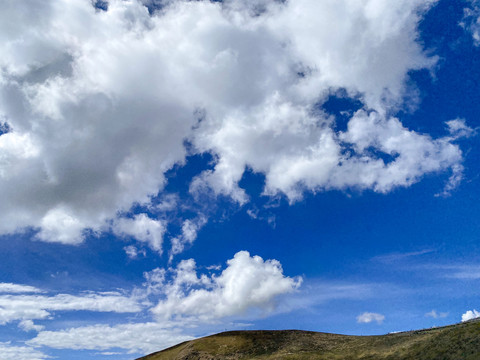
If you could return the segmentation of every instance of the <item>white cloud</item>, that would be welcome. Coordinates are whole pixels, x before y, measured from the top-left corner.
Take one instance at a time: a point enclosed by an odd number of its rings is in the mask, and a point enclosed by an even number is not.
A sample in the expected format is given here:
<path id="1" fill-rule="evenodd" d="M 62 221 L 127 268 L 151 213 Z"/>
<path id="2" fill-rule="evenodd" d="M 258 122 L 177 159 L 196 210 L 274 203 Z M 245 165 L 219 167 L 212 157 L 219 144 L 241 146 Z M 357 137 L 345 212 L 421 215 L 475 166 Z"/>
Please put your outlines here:
<path id="1" fill-rule="evenodd" d="M 42 325 L 37 325 L 31 320 L 23 320 L 19 322 L 18 327 L 23 330 L 27 332 L 31 331 L 35 331 L 37 332 L 42 330 L 46 327 Z"/>
<path id="2" fill-rule="evenodd" d="M 275 260 L 264 260 L 258 256 L 251 257 L 247 251 L 242 251 L 235 254 L 234 258 L 227 261 L 228 267 L 218 276 L 197 275 L 195 262 L 191 259 L 182 261 L 175 270 L 173 280 L 164 284 L 163 289 L 166 298 L 160 301 L 151 311 L 160 319 L 192 320 L 209 321 L 237 315 L 245 315 L 248 310 L 259 310 L 267 313 L 275 308 L 275 300 L 277 296 L 293 292 L 301 283 L 301 278 L 291 278 L 283 275 L 281 264 Z"/>
<path id="3" fill-rule="evenodd" d="M 118 236 L 123 237 L 131 237 L 141 242 L 147 243 L 151 249 L 156 251 L 161 254 L 162 250 L 163 237 L 166 230 L 166 224 L 162 221 L 149 218 L 148 215 L 142 213 L 134 216 L 133 219 L 125 218 L 120 218 L 115 221 L 112 227 L 113 232 Z M 129 248 L 131 255 L 132 253 L 132 248 Z"/>
<path id="4" fill-rule="evenodd" d="M 395 262 L 408 259 L 413 258 L 424 255 L 433 253 L 437 250 L 431 249 L 426 249 L 424 250 L 416 251 L 401 253 L 392 253 L 383 255 L 379 255 L 372 258 L 372 260 L 382 262 L 388 263 Z"/>
<path id="5" fill-rule="evenodd" d="M 149 353 L 193 338 L 188 333 L 195 327 L 202 323 L 217 322 L 218 327 L 223 318 L 232 326 L 250 326 L 244 323 L 230 323 L 233 317 L 259 315 L 258 311 L 252 314 L 249 310 L 260 310 L 260 315 L 264 315 L 278 306 L 278 296 L 294 292 L 301 284 L 301 278 L 292 278 L 285 276 L 280 263 L 275 260 L 264 260 L 245 251 L 241 251 L 228 261 L 226 269 L 218 275 L 197 274 L 195 261 L 191 259 L 180 262 L 176 268 L 164 269 L 157 268 L 144 273 L 145 281 L 141 288 L 136 288 L 131 297 L 123 297 L 117 293 L 86 294 L 81 296 L 62 295 L 50 296 L 20 296 L 0 297 L 0 320 L 2 307 L 9 306 L 16 314 L 6 321 L 21 320 L 19 327 L 26 331 L 34 330 L 39 333 L 25 344 L 35 347 L 42 346 L 58 349 L 113 351 L 124 349 L 131 353 Z M 43 319 L 52 317 L 49 311 L 65 311 L 86 310 L 93 311 L 138 312 L 148 307 L 158 319 L 158 322 L 124 323 L 114 325 L 98 324 L 51 331 L 43 329 L 33 323 L 32 319 Z M 214 270 L 221 270 L 215 266 Z M 153 305 L 153 298 L 157 303 Z"/>
<path id="6" fill-rule="evenodd" d="M 35 287 L 27 285 L 16 284 L 10 283 L 0 283 L 0 293 L 40 293 L 43 291 Z"/>
<path id="7" fill-rule="evenodd" d="M 480 267 L 478 266 L 458 266 L 456 271 L 446 276 L 448 277 L 463 280 L 473 280 L 480 279 Z"/>
<path id="8" fill-rule="evenodd" d="M 233 118 L 205 141 L 205 144 L 215 144 L 220 157 L 214 172 L 206 172 L 192 184 L 192 191 L 197 191 L 208 184 L 217 192 L 229 195 L 241 203 L 247 201 L 246 195 L 237 185 L 247 164 L 255 171 L 265 173 L 266 179 L 265 193 L 269 195 L 284 193 L 293 201 L 301 197 L 303 190 L 343 189 L 347 187 L 357 187 L 385 193 L 399 186 L 407 186 L 419 180 L 425 173 L 436 172 L 452 167 L 455 174 L 461 175 L 462 168 L 460 164 L 462 155 L 458 147 L 450 143 L 448 138 L 433 139 L 426 135 L 422 135 L 404 128 L 397 118 L 385 118 L 376 112 L 368 113 L 362 110 L 357 112 L 349 122 L 347 131 L 336 134 L 329 127 L 329 119 L 323 118 L 323 126 L 319 126 L 319 118 L 310 116 L 308 109 L 295 109 L 288 105 L 279 103 L 269 105 L 270 108 L 257 119 L 249 117 Z M 379 152 L 393 159 L 388 163 L 374 153 Z M 344 152 L 348 146 L 351 150 Z M 265 156 L 258 156 L 259 152 Z"/>
<path id="9" fill-rule="evenodd" d="M 123 353 L 117 352 L 101 352 L 96 354 L 106 356 L 108 356 L 123 355 Z"/>
<path id="10" fill-rule="evenodd" d="M 471 320 L 478 318 L 480 318 L 480 312 L 479 312 L 476 310 L 468 310 L 466 313 L 462 314 L 462 322 L 468 321 Z"/>
<path id="11" fill-rule="evenodd" d="M 131 245 L 129 246 L 124 247 L 124 250 L 127 256 L 131 259 L 137 259 L 140 253 L 144 258 L 146 255 L 146 251 L 143 249 L 140 250 L 135 247 L 136 246 Z"/>
<path id="12" fill-rule="evenodd" d="M 383 315 L 378 313 L 364 312 L 364 313 L 358 316 L 357 317 L 357 322 L 360 323 L 370 323 L 375 321 L 376 322 L 379 324 L 380 324 L 385 320 L 385 316 Z"/>
<path id="13" fill-rule="evenodd" d="M 78 244 L 83 242 L 83 229 L 87 226 L 81 220 L 71 215 L 69 211 L 63 207 L 58 207 L 48 211 L 41 221 L 41 230 L 37 235 L 38 239 L 47 242 L 57 242 L 67 244 Z"/>
<path id="14" fill-rule="evenodd" d="M 34 338 L 26 343 L 29 345 L 36 346 L 46 346 L 58 349 L 71 349 L 80 350 L 85 349 L 94 350 L 125 349 L 132 353 L 150 353 L 176 344 L 185 341 L 194 339 L 190 336 L 182 334 L 179 330 L 166 327 L 165 325 L 157 323 L 138 323 L 134 324 L 121 324 L 113 326 L 105 325 L 97 325 L 74 328 L 57 331 L 42 331 Z"/>
<path id="15" fill-rule="evenodd" d="M 435 319 L 442 318 L 444 318 L 448 316 L 448 312 L 440 312 L 440 313 L 435 310 L 432 310 L 432 311 L 425 314 L 425 317 L 431 317 Z"/>
<path id="16" fill-rule="evenodd" d="M 476 0 L 469 0 L 470 6 L 464 9 L 464 17 L 460 25 L 466 29 L 471 35 L 474 43 L 476 46 L 480 46 L 480 1 Z"/>
<path id="17" fill-rule="evenodd" d="M 251 1 L 153 1 L 165 7 L 151 16 L 140 1 L 109 0 L 108 11 L 96 11 L 88 0 L 66 0 L 17 2 L 8 0 L 0 16 L 0 118 L 9 124 L 10 132 L 0 136 L 0 234 L 14 233 L 30 226 L 39 230 L 38 239 L 75 245 L 84 240 L 85 230 L 106 231 L 111 219 L 120 234 L 133 237 L 160 253 L 165 224 L 151 218 L 146 229 L 147 218 L 115 220 L 117 215 L 129 210 L 132 204 L 146 205 L 165 187 L 165 171 L 185 162 L 185 139 L 193 144 L 192 153 L 208 152 L 214 155 L 215 170 L 203 173 L 192 183 L 192 193 L 207 188 L 245 204 L 249 195 L 237 186 L 247 166 L 266 175 L 265 194 L 286 194 L 292 202 L 301 197 L 302 192 L 357 187 L 383 192 L 418 181 L 424 174 L 452 170 L 452 186 L 460 180 L 462 153 L 450 138 L 435 139 L 405 129 L 398 119 L 385 116 L 386 112 L 402 105 L 408 71 L 432 67 L 436 58 L 426 56 L 418 42 L 417 25 L 423 13 L 434 1 L 343 0 Z M 346 132 L 335 131 L 335 118 L 316 110 L 328 94 L 341 89 L 360 99 L 368 111 L 358 111 L 350 121 Z M 376 153 L 395 158 L 387 164 Z M 164 208 L 174 209 L 173 201 Z M 186 243 L 179 239 L 179 249 Z M 136 228 L 128 232 L 126 225 Z"/>
<path id="18" fill-rule="evenodd" d="M 108 293 L 90 293 L 78 295 L 60 294 L 51 296 L 43 295 L 0 295 L 0 324 L 3 325 L 10 322 L 20 320 L 18 321 L 41 319 L 50 319 L 52 311 L 84 311 L 105 312 L 134 313 L 142 310 L 142 306 L 134 298 L 125 296 L 116 292 Z M 22 323 L 26 326 L 34 323 Z"/>
<path id="19" fill-rule="evenodd" d="M 157 294 L 161 293 L 165 281 L 166 275 L 166 270 L 164 269 L 157 268 L 148 272 L 144 272 L 144 277 L 147 281 L 142 285 L 145 287 L 147 295 L 152 294 Z"/>
<path id="20" fill-rule="evenodd" d="M 193 219 L 188 219 L 183 222 L 182 227 L 181 234 L 176 237 L 171 239 L 172 245 L 170 256 L 170 260 L 172 259 L 173 255 L 181 253 L 184 249 L 187 244 L 191 245 L 196 240 L 198 231 L 207 223 L 207 219 L 204 215 L 200 215 Z"/>
<path id="21" fill-rule="evenodd" d="M 30 347 L 24 346 L 17 346 L 11 345 L 11 342 L 0 342 L 0 360 L 13 360 L 11 359 L 20 360 L 42 360 L 52 358 L 37 350 Z"/>
<path id="22" fill-rule="evenodd" d="M 455 139 L 463 137 L 469 137 L 475 134 L 477 130 L 475 130 L 470 127 L 466 125 L 465 119 L 461 119 L 457 118 L 446 122 L 446 124 L 450 133 L 454 138 Z"/>
<path id="23" fill-rule="evenodd" d="M 248 315 L 249 310 L 260 310 L 262 315 L 276 308 L 278 296 L 295 291 L 301 285 L 301 278 L 286 277 L 279 262 L 275 260 L 264 260 L 245 251 L 241 251 L 228 261 L 226 269 L 219 275 L 201 275 L 197 273 L 195 261 L 191 259 L 180 262 L 178 266 L 167 270 L 158 268 L 143 274 L 146 280 L 142 288 L 136 289 L 132 298 L 143 300 L 143 306 L 153 306 L 149 299 L 161 299 L 151 310 L 159 322 L 134 323 L 111 325 L 99 324 L 53 331 L 47 331 L 34 326 L 33 321 L 22 321 L 20 325 L 27 331 L 31 329 L 38 331 L 37 336 L 25 343 L 31 346 L 43 346 L 59 349 L 117 350 L 124 349 L 131 353 L 149 353 L 193 338 L 186 334 L 192 325 L 197 325 L 202 322 L 210 322 L 241 315 Z M 111 294 L 113 301 L 107 301 L 102 305 L 101 299 L 96 295 L 74 298 L 64 295 L 55 296 L 49 299 L 38 297 L 26 298 L 27 305 L 20 303 L 23 298 L 10 300 L 10 305 L 20 312 L 22 308 L 32 308 L 34 299 L 38 308 L 49 310 L 74 310 L 87 309 L 93 311 L 125 311 L 136 312 L 140 310 L 138 303 L 128 304 L 129 298 L 117 301 L 116 294 Z M 0 298 L 0 308 L 9 302 Z M 46 311 L 42 318 L 50 316 Z"/>
<path id="24" fill-rule="evenodd" d="M 155 210 L 162 212 L 168 212 L 173 211 L 177 208 L 179 207 L 179 196 L 176 194 L 167 194 L 162 197 L 161 202 L 154 206 Z"/>
<path id="25" fill-rule="evenodd" d="M 470 265 L 462 263 L 462 264 L 435 265 L 430 265 L 425 268 L 430 269 L 437 271 L 439 268 L 442 272 L 444 277 L 449 278 L 457 279 L 466 281 L 480 279 L 480 266 L 476 264 Z"/>
<path id="26" fill-rule="evenodd" d="M 0 294 L 0 325 L 18 321 L 18 327 L 26 332 L 33 331 L 39 333 L 26 345 L 37 346 L 45 346 L 58 349 L 88 349 L 93 350 L 126 349 L 130 353 L 148 353 L 193 338 L 185 333 L 191 326 L 238 316 L 264 315 L 277 308 L 279 296 L 294 292 L 301 284 L 301 278 L 292 278 L 285 276 L 280 263 L 275 260 L 264 260 L 245 251 L 241 251 L 228 261 L 226 269 L 218 275 L 201 275 L 197 273 L 194 259 L 181 261 L 176 268 L 164 269 L 157 268 L 144 273 L 145 283 L 139 288 L 135 288 L 129 297 L 119 292 L 88 292 L 77 295 L 63 294 L 50 295 L 42 290 L 26 285 L 3 283 L 0 288 L 13 294 Z M 160 322 L 134 323 L 113 325 L 100 324 L 50 331 L 43 325 L 36 324 L 33 320 L 53 320 L 58 312 L 88 311 L 139 314 L 148 308 Z M 15 351 L 26 351 L 30 348 L 24 347 Z M 207 268 L 219 271 L 219 267 Z"/>

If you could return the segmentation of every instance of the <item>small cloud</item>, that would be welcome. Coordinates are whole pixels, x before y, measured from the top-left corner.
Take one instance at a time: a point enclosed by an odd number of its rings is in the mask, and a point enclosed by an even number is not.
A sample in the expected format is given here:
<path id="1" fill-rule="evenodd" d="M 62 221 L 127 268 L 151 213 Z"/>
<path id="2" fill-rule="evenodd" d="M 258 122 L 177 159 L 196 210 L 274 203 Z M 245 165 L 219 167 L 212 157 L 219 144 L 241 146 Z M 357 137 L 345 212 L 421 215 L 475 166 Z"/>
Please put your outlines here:
<path id="1" fill-rule="evenodd" d="M 124 250 L 128 257 L 133 260 L 133 259 L 137 259 L 141 254 L 144 258 L 146 256 L 146 252 L 145 249 L 140 249 L 142 250 L 137 249 L 135 246 L 132 245 L 124 247 Z"/>
<path id="2" fill-rule="evenodd" d="M 435 197 L 448 197 L 450 196 L 452 191 L 456 189 L 463 179 L 463 173 L 464 167 L 460 164 L 455 164 L 452 168 L 452 172 L 442 192 L 435 194 Z"/>
<path id="3" fill-rule="evenodd" d="M 235 327 L 239 327 L 243 328 L 255 326 L 254 325 L 253 323 L 243 323 L 239 322 L 237 323 L 232 323 L 231 325 Z"/>
<path id="4" fill-rule="evenodd" d="M 207 266 L 206 269 L 209 270 L 213 270 L 217 271 L 221 270 L 221 265 L 210 265 L 212 266 Z"/>
<path id="5" fill-rule="evenodd" d="M 265 221 L 269 224 L 268 225 L 275 229 L 276 226 L 276 216 L 273 214 L 268 212 L 266 213 L 262 213 L 256 208 L 253 209 L 247 209 L 246 212 L 249 217 L 255 220 Z M 266 210 L 267 208 L 272 207 L 267 205 L 265 206 Z"/>
<path id="6" fill-rule="evenodd" d="M 179 201 L 180 201 L 178 194 L 168 194 L 164 196 L 163 197 L 161 201 L 161 202 L 154 206 L 154 209 L 160 212 L 167 212 L 175 210 L 179 205 Z"/>
<path id="7" fill-rule="evenodd" d="M 440 313 L 435 310 L 432 310 L 432 311 L 425 314 L 425 317 L 431 317 L 435 319 L 442 318 L 443 318 L 447 317 L 449 313 L 447 312 L 440 312 Z"/>
<path id="8" fill-rule="evenodd" d="M 449 133 L 451 134 L 454 139 L 457 139 L 463 137 L 470 137 L 475 134 L 475 130 L 470 127 L 465 123 L 465 119 L 460 119 L 459 118 L 445 122 L 448 128 Z"/>
<path id="9" fill-rule="evenodd" d="M 136 214 L 133 218 L 120 218 L 115 221 L 112 226 L 112 230 L 115 235 L 121 237 L 126 238 L 130 237 L 140 242 L 145 243 L 153 250 L 161 254 L 162 250 L 163 237 L 166 231 L 167 223 L 162 220 L 151 219 L 146 213 Z"/>
<path id="10" fill-rule="evenodd" d="M 124 355 L 124 353 L 118 352 L 99 352 L 101 353 L 96 353 L 96 355 L 108 356 L 123 355 Z"/>
<path id="11" fill-rule="evenodd" d="M 463 314 L 462 317 L 462 322 L 468 321 L 471 320 L 478 318 L 480 318 L 480 312 L 474 309 L 475 310 L 470 310 Z"/>
<path id="12" fill-rule="evenodd" d="M 257 219 L 258 217 L 258 211 L 257 209 L 253 210 L 251 209 L 247 209 L 247 211 L 246 211 L 249 216 L 253 219 Z"/>
<path id="13" fill-rule="evenodd" d="M 364 313 L 358 316 L 357 317 L 357 323 L 370 323 L 375 321 L 377 324 L 381 324 L 385 320 L 385 316 L 381 314 L 377 313 L 365 312 Z"/>
<path id="14" fill-rule="evenodd" d="M 424 250 L 402 253 L 394 253 L 376 256 L 370 260 L 377 261 L 386 263 L 390 263 L 402 260 L 413 257 L 415 257 L 435 252 L 437 250 L 431 249 L 424 249 Z"/>
<path id="15" fill-rule="evenodd" d="M 171 239 L 172 248 L 171 249 L 169 259 L 170 263 L 173 259 L 173 256 L 180 253 L 184 250 L 186 245 L 191 245 L 196 240 L 198 233 L 203 226 L 207 223 L 207 217 L 200 213 L 196 218 L 192 219 L 188 219 L 184 221 L 182 225 L 181 234 L 176 237 Z"/>
<path id="16" fill-rule="evenodd" d="M 45 328 L 43 325 L 35 325 L 33 321 L 31 320 L 24 320 L 20 322 L 19 321 L 18 327 L 24 331 L 26 332 L 33 331 L 39 332 Z"/>

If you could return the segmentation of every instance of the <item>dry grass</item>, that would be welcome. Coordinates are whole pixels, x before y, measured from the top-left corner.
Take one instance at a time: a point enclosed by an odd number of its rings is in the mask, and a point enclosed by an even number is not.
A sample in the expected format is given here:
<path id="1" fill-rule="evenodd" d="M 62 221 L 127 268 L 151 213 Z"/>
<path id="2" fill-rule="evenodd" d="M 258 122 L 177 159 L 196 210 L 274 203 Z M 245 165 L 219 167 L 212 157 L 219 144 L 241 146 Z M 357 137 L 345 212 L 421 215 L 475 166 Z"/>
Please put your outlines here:
<path id="1" fill-rule="evenodd" d="M 328 360 L 433 360 L 480 360 L 480 321 L 472 321 L 445 327 L 377 336 L 351 336 L 293 330 L 277 331 L 239 331 L 227 332 L 183 343 L 160 352 L 141 358 L 141 360 L 190 360 L 197 359 L 204 360 L 229 359 L 234 360 L 247 359 L 270 360 L 276 359 L 289 360 L 305 360 L 309 359 Z"/>

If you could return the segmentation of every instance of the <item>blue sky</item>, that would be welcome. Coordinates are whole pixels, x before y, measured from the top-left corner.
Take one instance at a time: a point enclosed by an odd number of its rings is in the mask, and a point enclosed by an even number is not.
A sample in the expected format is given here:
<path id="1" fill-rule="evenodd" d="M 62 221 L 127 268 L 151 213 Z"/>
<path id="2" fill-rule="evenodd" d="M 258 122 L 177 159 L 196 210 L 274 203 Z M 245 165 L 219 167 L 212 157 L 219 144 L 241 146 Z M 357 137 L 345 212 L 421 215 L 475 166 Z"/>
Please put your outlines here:
<path id="1" fill-rule="evenodd" d="M 418 0 L 391 2 L 382 0 L 290 1 L 257 0 L 243 1 L 119 0 L 104 2 L 54 0 L 19 3 L 7 0 L 0 18 L 0 129 L 0 359 L 132 359 L 192 338 L 232 329 L 298 329 L 359 335 L 376 334 L 446 325 L 479 316 L 479 184 L 480 4 L 476 1 Z"/>

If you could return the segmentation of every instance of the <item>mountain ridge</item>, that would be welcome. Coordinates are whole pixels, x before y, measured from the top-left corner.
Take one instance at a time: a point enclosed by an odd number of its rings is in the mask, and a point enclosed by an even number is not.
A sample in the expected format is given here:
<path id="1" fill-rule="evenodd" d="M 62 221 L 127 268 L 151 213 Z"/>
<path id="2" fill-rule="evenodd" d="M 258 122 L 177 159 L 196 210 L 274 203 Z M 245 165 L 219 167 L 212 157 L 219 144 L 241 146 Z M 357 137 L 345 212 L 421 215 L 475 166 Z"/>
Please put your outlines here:
<path id="1" fill-rule="evenodd" d="M 140 360 L 215 360 L 226 359 L 230 360 L 251 359 L 268 360 L 273 359 L 304 360 L 308 359 L 329 360 L 372 360 L 376 359 L 389 360 L 406 359 L 445 360 L 480 360 L 480 319 L 439 327 L 380 335 L 360 336 L 298 330 L 261 330 L 229 331 L 181 343 L 167 349 L 136 359 Z"/>

